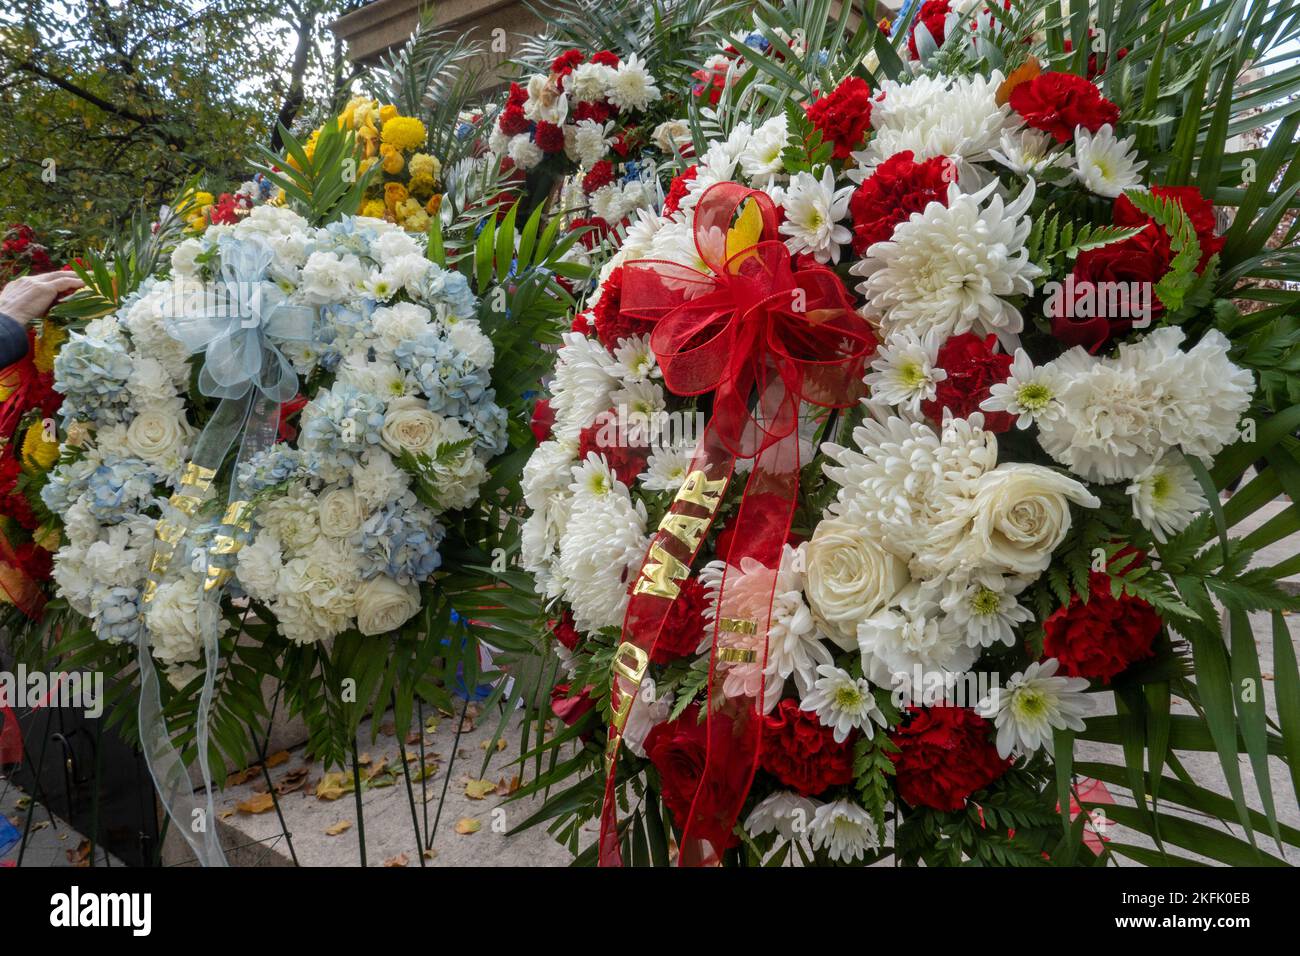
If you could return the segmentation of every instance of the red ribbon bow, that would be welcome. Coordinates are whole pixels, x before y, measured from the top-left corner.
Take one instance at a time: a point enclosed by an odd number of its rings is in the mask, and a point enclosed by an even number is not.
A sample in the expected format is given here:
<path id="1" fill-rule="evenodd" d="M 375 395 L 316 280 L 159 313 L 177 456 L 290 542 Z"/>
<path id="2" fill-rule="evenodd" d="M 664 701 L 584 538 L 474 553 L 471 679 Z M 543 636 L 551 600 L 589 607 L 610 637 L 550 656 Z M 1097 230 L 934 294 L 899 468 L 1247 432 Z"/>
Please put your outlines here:
<path id="1" fill-rule="evenodd" d="M 707 272 L 663 260 L 636 260 L 624 264 L 621 309 L 630 316 L 655 323 L 650 340 L 669 392 L 712 397 L 712 414 L 690 466 L 722 495 L 739 457 L 755 460 L 734 523 L 736 532 L 718 597 L 709 685 L 712 696 L 717 668 L 737 665 L 735 654 L 719 659 L 720 633 L 728 612 L 727 577 L 746 557 L 772 570 L 773 589 L 798 497 L 800 407 L 803 402 L 826 409 L 851 407 L 862 395 L 862 376 L 876 340 L 836 274 L 826 267 L 796 268 L 778 233 L 779 216 L 770 196 L 728 181 L 707 188 L 695 210 L 693 231 L 696 250 Z M 682 865 L 715 863 L 723 850 L 734 843 L 732 832 L 752 781 L 759 757 L 763 690 L 761 677 L 756 695 L 709 702 L 706 762 L 681 836 Z M 649 658 L 674 598 L 633 588 L 624 622 L 623 641 Z M 616 806 L 617 742 L 611 747 L 600 842 L 601 865 L 621 865 Z M 647 555 L 666 552 L 688 568 L 705 536 L 703 531 L 690 543 L 661 524 Z M 765 669 L 771 592 L 764 619 L 741 622 L 758 648 L 741 665 Z M 717 511 L 679 497 L 669 513 L 711 525 Z M 639 688 L 626 665 L 613 676 L 611 696 L 615 709 Z M 728 236 L 739 213 L 741 226 L 757 227 L 757 242 L 728 254 Z M 610 727 L 611 740 L 617 741 L 622 724 Z"/>

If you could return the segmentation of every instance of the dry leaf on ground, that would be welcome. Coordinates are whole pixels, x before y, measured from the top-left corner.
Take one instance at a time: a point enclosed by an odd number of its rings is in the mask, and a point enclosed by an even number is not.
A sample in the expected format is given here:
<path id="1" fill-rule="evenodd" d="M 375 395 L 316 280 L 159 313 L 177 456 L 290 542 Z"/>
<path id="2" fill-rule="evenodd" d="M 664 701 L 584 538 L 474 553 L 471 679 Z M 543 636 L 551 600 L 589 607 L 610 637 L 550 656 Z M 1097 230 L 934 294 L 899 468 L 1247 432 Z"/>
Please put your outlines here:
<path id="1" fill-rule="evenodd" d="M 248 799 L 237 804 L 236 808 L 239 812 L 247 814 L 260 814 L 268 811 L 274 807 L 274 799 L 270 793 L 258 793 Z"/>
<path id="2" fill-rule="evenodd" d="M 481 828 L 481 822 L 474 818 L 462 818 L 457 823 L 455 829 L 456 833 L 462 835 L 468 835 L 479 832 Z"/>

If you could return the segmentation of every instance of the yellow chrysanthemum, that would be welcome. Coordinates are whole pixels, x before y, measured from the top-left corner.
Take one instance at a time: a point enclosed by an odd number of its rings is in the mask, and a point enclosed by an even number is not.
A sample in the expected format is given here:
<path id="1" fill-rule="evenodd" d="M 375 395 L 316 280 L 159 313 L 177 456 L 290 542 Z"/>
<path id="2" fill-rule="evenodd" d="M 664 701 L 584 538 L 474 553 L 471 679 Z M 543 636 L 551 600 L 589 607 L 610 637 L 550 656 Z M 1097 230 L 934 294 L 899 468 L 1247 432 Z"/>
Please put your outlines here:
<path id="1" fill-rule="evenodd" d="M 399 114 L 397 107 L 391 104 L 386 104 L 379 108 L 379 119 L 381 123 L 386 123 L 390 120 L 397 117 Z"/>
<path id="2" fill-rule="evenodd" d="M 427 174 L 414 174 L 408 182 L 408 192 L 413 196 L 415 196 L 423 202 L 432 194 L 435 187 L 435 182 L 433 178 Z"/>
<path id="3" fill-rule="evenodd" d="M 380 150 L 382 158 L 382 167 L 384 172 L 391 175 L 399 173 L 403 170 L 405 163 L 401 153 L 394 146 L 385 143 Z"/>
<path id="4" fill-rule="evenodd" d="M 68 339 L 68 333 L 63 327 L 50 323 L 44 323 L 41 332 L 37 337 L 33 354 L 33 362 L 38 370 L 45 373 L 52 372 L 55 357 L 59 348 Z"/>
<path id="5" fill-rule="evenodd" d="M 44 472 L 49 470 L 59 460 L 59 443 L 46 440 L 44 421 L 36 420 L 29 427 L 24 436 L 21 451 L 21 459 L 25 467 L 31 470 Z"/>
<path id="6" fill-rule="evenodd" d="M 380 200 L 375 199 L 364 202 L 360 214 L 363 216 L 379 219 L 383 219 L 385 215 L 386 209 L 384 202 Z"/>
<path id="7" fill-rule="evenodd" d="M 408 192 L 405 186 L 400 183 L 386 183 L 384 189 L 384 195 L 385 205 L 390 209 L 395 209 L 397 206 L 408 198 Z"/>
<path id="8" fill-rule="evenodd" d="M 426 153 L 414 153 L 408 161 L 408 168 L 412 176 L 419 176 L 428 175 L 431 179 L 436 180 L 441 172 L 441 162 L 435 157 Z"/>
<path id="9" fill-rule="evenodd" d="M 381 136 L 383 142 L 405 151 L 414 149 L 424 144 L 427 138 L 426 129 L 422 121 L 417 118 L 396 116 L 383 124 Z"/>

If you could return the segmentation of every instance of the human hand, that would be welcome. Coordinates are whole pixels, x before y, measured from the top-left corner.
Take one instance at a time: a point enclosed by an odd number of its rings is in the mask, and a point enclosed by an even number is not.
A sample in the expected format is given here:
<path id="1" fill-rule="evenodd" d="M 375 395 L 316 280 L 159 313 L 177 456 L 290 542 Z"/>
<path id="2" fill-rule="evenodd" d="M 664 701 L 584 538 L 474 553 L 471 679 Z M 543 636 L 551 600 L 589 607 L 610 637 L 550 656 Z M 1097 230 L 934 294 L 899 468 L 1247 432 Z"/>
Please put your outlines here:
<path id="1" fill-rule="evenodd" d="M 72 272 L 51 272 L 44 274 L 20 277 L 0 289 L 0 313 L 7 315 L 24 327 L 34 320 L 44 315 L 60 295 L 81 288 L 84 283 Z"/>

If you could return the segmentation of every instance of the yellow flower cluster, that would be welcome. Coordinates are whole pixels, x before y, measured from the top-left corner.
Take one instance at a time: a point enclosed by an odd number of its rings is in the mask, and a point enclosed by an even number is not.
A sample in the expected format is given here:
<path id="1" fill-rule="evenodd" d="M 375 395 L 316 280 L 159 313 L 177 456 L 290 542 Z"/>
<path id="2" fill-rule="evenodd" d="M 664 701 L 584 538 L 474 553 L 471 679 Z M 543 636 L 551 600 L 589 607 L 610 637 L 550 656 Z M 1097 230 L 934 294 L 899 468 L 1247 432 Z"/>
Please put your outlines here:
<path id="1" fill-rule="evenodd" d="M 21 462 L 31 471 L 48 471 L 58 461 L 60 452 L 58 442 L 48 440 L 44 420 L 38 419 L 31 423 L 24 436 L 21 448 Z"/>
<path id="2" fill-rule="evenodd" d="M 176 213 L 187 221 L 190 232 L 201 233 L 207 228 L 207 212 L 216 199 L 210 192 L 199 190 L 187 194 L 177 206 Z"/>
<path id="3" fill-rule="evenodd" d="M 436 213 L 441 198 L 437 190 L 442 165 L 436 156 L 417 151 L 427 142 L 427 129 L 419 118 L 400 115 L 396 107 L 360 96 L 350 101 L 338 119 L 339 127 L 354 129 L 363 151 L 362 172 L 378 164 L 382 173 L 368 189 L 359 211 L 363 215 L 395 222 L 410 230 L 423 232 L 428 228 L 429 216 Z M 314 134 L 306 149 L 311 150 L 318 134 Z"/>

